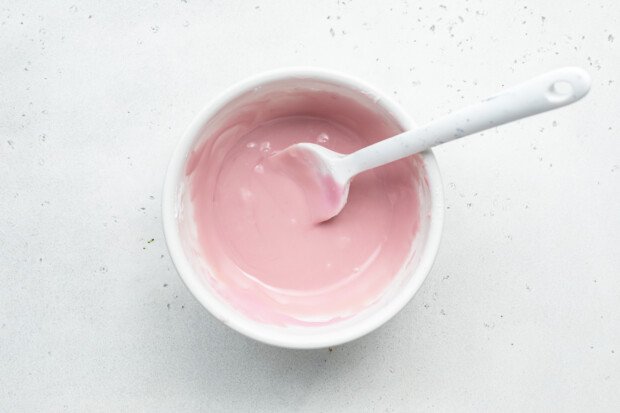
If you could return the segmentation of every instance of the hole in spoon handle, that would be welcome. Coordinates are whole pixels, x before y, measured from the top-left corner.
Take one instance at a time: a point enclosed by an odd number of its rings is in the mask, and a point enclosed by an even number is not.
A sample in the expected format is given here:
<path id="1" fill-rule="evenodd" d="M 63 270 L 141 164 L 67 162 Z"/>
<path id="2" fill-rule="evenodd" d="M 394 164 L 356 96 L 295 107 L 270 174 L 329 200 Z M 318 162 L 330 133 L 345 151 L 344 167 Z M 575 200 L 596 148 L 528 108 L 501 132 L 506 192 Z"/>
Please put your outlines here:
<path id="1" fill-rule="evenodd" d="M 553 107 L 557 107 L 572 103 L 580 99 L 586 95 L 590 88 L 591 80 L 589 74 L 583 69 L 575 67 L 567 67 L 547 73 L 541 77 L 547 82 L 545 96 L 547 100 Z"/>

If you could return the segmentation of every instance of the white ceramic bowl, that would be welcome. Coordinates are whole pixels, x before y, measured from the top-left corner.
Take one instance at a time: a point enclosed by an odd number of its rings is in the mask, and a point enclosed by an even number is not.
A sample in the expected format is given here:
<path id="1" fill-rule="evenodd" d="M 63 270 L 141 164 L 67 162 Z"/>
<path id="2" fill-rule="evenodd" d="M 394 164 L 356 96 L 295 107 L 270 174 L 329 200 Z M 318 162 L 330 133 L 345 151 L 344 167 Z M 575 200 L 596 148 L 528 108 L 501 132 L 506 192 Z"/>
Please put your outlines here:
<path id="1" fill-rule="evenodd" d="M 424 183 L 426 190 L 421 199 L 421 226 L 412 249 L 413 258 L 394 279 L 390 288 L 379 300 L 355 316 L 328 325 L 316 326 L 281 326 L 262 323 L 248 317 L 226 302 L 206 280 L 204 271 L 208 271 L 208 264 L 202 268 L 195 263 L 196 250 L 187 242 L 188 231 L 181 228 L 181 221 L 187 227 L 188 213 L 183 209 L 188 209 L 187 200 L 184 196 L 186 163 L 189 155 L 199 142 L 209 137 L 205 135 L 210 122 L 224 112 L 234 112 L 234 106 L 240 99 L 251 100 L 252 94 L 264 88 L 290 88 L 292 84 L 302 87 L 310 83 L 314 89 L 323 87 L 352 95 L 386 113 L 404 130 L 415 127 L 414 122 L 405 111 L 388 97 L 362 81 L 347 75 L 316 68 L 286 68 L 256 75 L 229 88 L 207 106 L 196 118 L 176 147 L 167 172 L 163 194 L 162 216 L 166 241 L 173 261 L 181 277 L 194 296 L 217 318 L 242 334 L 265 343 L 290 348 L 319 348 L 336 345 L 361 337 L 382 325 L 402 309 L 418 290 L 431 268 L 438 249 L 443 221 L 443 194 L 439 170 L 432 152 L 426 151 L 420 155 L 425 175 Z"/>

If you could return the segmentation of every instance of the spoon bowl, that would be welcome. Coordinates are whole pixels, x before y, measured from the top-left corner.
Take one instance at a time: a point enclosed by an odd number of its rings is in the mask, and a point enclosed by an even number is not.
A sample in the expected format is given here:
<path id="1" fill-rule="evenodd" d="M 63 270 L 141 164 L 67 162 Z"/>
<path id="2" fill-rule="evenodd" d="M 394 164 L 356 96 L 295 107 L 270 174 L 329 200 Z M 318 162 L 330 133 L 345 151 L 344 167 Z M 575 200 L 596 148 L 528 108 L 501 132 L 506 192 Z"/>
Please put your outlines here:
<path id="1" fill-rule="evenodd" d="M 286 175 L 302 188 L 308 210 L 308 214 L 314 223 L 326 221 L 339 214 L 344 207 L 347 201 L 351 177 L 343 173 L 345 171 L 337 164 L 346 156 L 316 144 L 310 143 L 300 143 L 291 146 L 269 158 L 271 165 L 282 174 Z"/>

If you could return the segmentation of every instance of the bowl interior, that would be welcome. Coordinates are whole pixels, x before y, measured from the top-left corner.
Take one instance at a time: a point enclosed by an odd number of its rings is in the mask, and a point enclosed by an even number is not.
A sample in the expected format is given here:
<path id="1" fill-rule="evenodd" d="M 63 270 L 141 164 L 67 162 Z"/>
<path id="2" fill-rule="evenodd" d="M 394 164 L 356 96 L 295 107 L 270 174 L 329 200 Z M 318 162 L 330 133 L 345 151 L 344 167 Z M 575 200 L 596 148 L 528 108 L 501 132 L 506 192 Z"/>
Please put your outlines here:
<path id="1" fill-rule="evenodd" d="M 375 328 L 396 313 L 414 294 L 430 269 L 437 248 L 439 216 L 437 210 L 440 188 L 437 169 L 432 154 L 428 152 L 411 157 L 414 173 L 419 174 L 419 227 L 406 264 L 379 298 L 356 314 L 327 322 L 304 325 L 264 323 L 239 311 L 239 307 L 218 284 L 218 278 L 198 248 L 197 229 L 194 220 L 194 206 L 188 189 L 196 163 L 205 145 L 217 145 L 244 134 L 263 122 L 282 117 L 298 115 L 330 118 L 367 136 L 370 144 L 376 137 L 383 138 L 412 127 L 412 122 L 403 111 L 367 86 L 349 79 L 323 73 L 310 75 L 274 75 L 256 79 L 237 86 L 212 104 L 199 116 L 177 149 L 169 171 L 165 192 L 164 209 L 168 205 L 173 214 L 164 212 L 166 236 L 175 263 L 181 276 L 192 292 L 211 313 L 240 332 L 264 342 L 283 346 L 308 348 L 332 345 L 358 337 Z"/>

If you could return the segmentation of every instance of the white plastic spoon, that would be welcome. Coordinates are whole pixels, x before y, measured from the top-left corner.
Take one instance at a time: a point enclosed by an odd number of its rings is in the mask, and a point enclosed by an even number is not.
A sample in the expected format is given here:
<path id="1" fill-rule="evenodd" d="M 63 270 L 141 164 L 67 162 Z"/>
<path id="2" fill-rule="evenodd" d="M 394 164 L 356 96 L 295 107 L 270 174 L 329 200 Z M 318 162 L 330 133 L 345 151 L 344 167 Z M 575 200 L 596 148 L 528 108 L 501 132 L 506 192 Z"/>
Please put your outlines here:
<path id="1" fill-rule="evenodd" d="M 561 107 L 577 101 L 588 93 L 591 82 L 589 74 L 581 68 L 573 67 L 565 67 L 547 73 L 508 89 L 499 94 L 430 122 L 414 130 L 407 131 L 395 136 L 378 142 L 348 155 L 340 154 L 316 144 L 308 143 L 295 144 L 274 156 L 285 165 L 284 170 L 302 185 L 314 219 L 318 222 L 325 221 L 337 215 L 346 204 L 351 179 L 360 173 L 417 153 L 438 145 L 500 125 Z"/>

